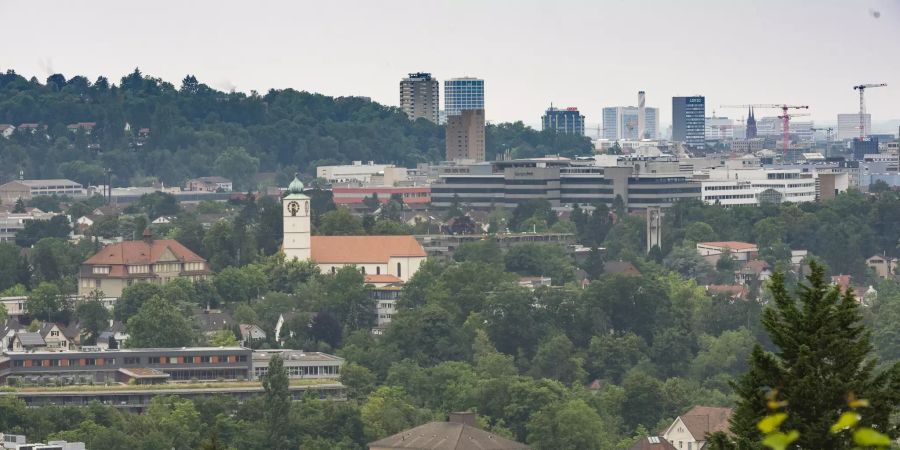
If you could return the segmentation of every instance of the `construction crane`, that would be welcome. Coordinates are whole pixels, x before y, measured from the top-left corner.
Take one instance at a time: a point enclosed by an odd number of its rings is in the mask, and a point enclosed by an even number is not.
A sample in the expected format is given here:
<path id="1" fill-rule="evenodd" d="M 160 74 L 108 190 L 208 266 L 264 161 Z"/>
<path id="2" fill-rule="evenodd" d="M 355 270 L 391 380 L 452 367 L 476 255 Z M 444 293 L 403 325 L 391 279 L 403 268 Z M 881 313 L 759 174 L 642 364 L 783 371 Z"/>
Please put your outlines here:
<path id="1" fill-rule="evenodd" d="M 854 86 L 853 85 L 853 89 L 859 91 L 860 101 L 860 105 L 859 118 L 860 122 L 859 126 L 860 132 L 860 141 L 865 137 L 865 107 L 864 94 L 866 89 L 869 88 L 885 87 L 888 85 L 884 83 L 876 83 L 874 84 L 862 84 Z"/>
<path id="2" fill-rule="evenodd" d="M 778 109 L 782 109 L 782 114 L 777 117 L 782 119 L 783 131 L 783 152 L 785 158 L 789 148 L 790 136 L 789 122 L 791 117 L 799 116 L 796 114 L 789 114 L 788 111 L 792 109 L 807 109 L 810 107 L 806 105 L 769 104 L 750 104 L 746 105 L 723 105 L 719 108 L 740 108 L 744 109 L 749 108 Z"/>
<path id="3" fill-rule="evenodd" d="M 819 131 L 825 131 L 826 133 L 826 141 L 829 145 L 832 141 L 832 134 L 834 130 L 834 127 L 820 128 L 813 127 L 809 129 L 814 132 Z"/>

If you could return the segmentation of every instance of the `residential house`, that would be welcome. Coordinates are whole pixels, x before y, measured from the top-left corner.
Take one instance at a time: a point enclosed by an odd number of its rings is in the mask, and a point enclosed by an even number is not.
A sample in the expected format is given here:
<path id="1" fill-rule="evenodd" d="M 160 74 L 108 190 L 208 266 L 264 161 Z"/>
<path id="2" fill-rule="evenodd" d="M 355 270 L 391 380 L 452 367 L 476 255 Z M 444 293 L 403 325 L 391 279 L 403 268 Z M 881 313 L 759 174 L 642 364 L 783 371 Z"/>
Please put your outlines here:
<path id="1" fill-rule="evenodd" d="M 233 184 L 231 180 L 218 176 L 208 176 L 188 180 L 185 184 L 184 191 L 219 192 L 231 192 L 233 189 Z"/>
<path id="2" fill-rule="evenodd" d="M 0 137 L 7 138 L 7 139 L 11 137 L 14 132 L 16 128 L 16 127 L 10 124 L 0 124 Z"/>
<path id="3" fill-rule="evenodd" d="M 639 276 L 642 276 L 641 272 L 630 262 L 624 261 L 608 261 L 603 263 L 603 273 L 607 275 Z"/>
<path id="4" fill-rule="evenodd" d="M 0 297 L 0 303 L 6 310 L 8 317 L 13 318 L 17 318 L 25 315 L 27 311 L 26 309 L 27 297 L 25 296 L 9 296 L 5 297 Z"/>
<path id="5" fill-rule="evenodd" d="M 389 286 L 403 283 L 401 279 L 394 275 L 386 274 L 366 274 L 364 277 L 364 284 L 373 286 L 377 288 Z"/>
<path id="6" fill-rule="evenodd" d="M 745 284 L 735 284 L 733 285 L 707 285 L 706 290 L 709 295 L 714 296 L 724 297 L 730 300 L 746 300 L 749 294 L 749 287 Z"/>
<path id="7" fill-rule="evenodd" d="M 80 122 L 67 125 L 67 128 L 69 131 L 74 133 L 80 131 L 78 130 L 83 130 L 85 134 L 90 135 L 93 129 L 96 125 L 96 122 Z"/>
<path id="8" fill-rule="evenodd" d="M 758 247 L 754 244 L 736 241 L 723 241 L 719 242 L 704 242 L 696 244 L 697 252 L 709 262 L 714 265 L 725 253 L 729 253 L 734 260 L 741 262 L 747 262 L 757 257 L 758 253 Z"/>
<path id="9" fill-rule="evenodd" d="M 222 330 L 231 330 L 231 328 L 238 323 L 229 314 L 220 310 L 211 310 L 207 309 L 197 313 L 193 316 L 195 320 L 199 325 L 201 332 L 206 335 L 210 335 Z"/>
<path id="10" fill-rule="evenodd" d="M 47 125 L 43 125 L 35 123 L 23 123 L 15 128 L 21 132 L 27 132 L 33 134 L 39 130 L 44 130 L 46 133 Z"/>
<path id="11" fill-rule="evenodd" d="M 240 324 L 239 327 L 242 339 L 242 345 L 249 347 L 253 341 L 258 341 L 266 339 L 266 334 L 262 328 L 256 325 L 250 324 Z"/>
<path id="12" fill-rule="evenodd" d="M 735 272 L 735 284 L 750 284 L 758 282 L 763 282 L 767 280 L 771 277 L 772 273 L 767 262 L 763 260 L 755 259 L 747 262 L 745 265 Z"/>
<path id="13" fill-rule="evenodd" d="M 732 408 L 727 408 L 703 406 L 695 406 L 687 412 L 677 417 L 661 436 L 679 450 L 703 450 L 707 442 L 707 435 L 717 432 L 729 433 L 729 420 L 733 412 Z"/>
<path id="14" fill-rule="evenodd" d="M 536 277 L 520 277 L 518 281 L 518 285 L 529 289 L 533 291 L 542 286 L 547 287 L 551 286 L 552 280 L 550 277 L 538 276 Z"/>
<path id="15" fill-rule="evenodd" d="M 643 438 L 633 445 L 629 450 L 677 450 L 676 447 L 669 442 L 665 438 L 658 436 L 651 436 Z"/>
<path id="16" fill-rule="evenodd" d="M 206 260 L 196 254 L 175 240 L 155 240 L 148 228 L 144 233 L 143 240 L 129 241 L 108 245 L 82 263 L 79 274 L 79 296 L 86 297 L 94 291 L 101 291 L 105 297 L 119 298 L 125 288 L 137 282 L 150 282 L 164 284 L 175 279 L 184 278 L 194 281 L 207 278 L 212 273 Z"/>
<path id="17" fill-rule="evenodd" d="M 129 337 L 125 329 L 124 323 L 120 321 L 116 321 L 111 319 L 109 327 L 105 330 L 101 332 L 95 345 L 101 349 L 115 349 L 122 348 L 122 345 Z"/>
<path id="18" fill-rule="evenodd" d="M 44 342 L 44 347 L 48 350 L 68 350 L 75 347 L 75 337 L 71 336 L 72 330 L 66 330 L 66 327 L 55 323 L 43 323 L 38 331 Z"/>
<path id="19" fill-rule="evenodd" d="M 372 330 L 373 334 L 378 335 L 383 333 L 384 329 L 388 327 L 392 321 L 392 317 L 396 314 L 396 304 L 402 291 L 402 287 L 398 284 L 391 284 L 383 286 L 374 286 L 370 291 L 371 296 L 375 306 L 376 318 L 376 327 Z"/>
<path id="20" fill-rule="evenodd" d="M 36 332 L 29 332 L 20 330 L 13 336 L 10 347 L 12 351 L 33 351 L 43 349 L 46 345 L 44 340 L 40 333 Z"/>
<path id="21" fill-rule="evenodd" d="M 474 413 L 465 412 L 463 413 L 451 413 L 447 422 L 430 422 L 398 433 L 368 444 L 369 450 L 416 449 L 452 450 L 528 450 L 529 446 L 502 437 L 477 427 L 477 420 Z"/>
<path id="22" fill-rule="evenodd" d="M 874 270 L 878 277 L 885 279 L 890 278 L 897 274 L 898 259 L 879 255 L 874 255 L 866 260 L 867 266 Z"/>

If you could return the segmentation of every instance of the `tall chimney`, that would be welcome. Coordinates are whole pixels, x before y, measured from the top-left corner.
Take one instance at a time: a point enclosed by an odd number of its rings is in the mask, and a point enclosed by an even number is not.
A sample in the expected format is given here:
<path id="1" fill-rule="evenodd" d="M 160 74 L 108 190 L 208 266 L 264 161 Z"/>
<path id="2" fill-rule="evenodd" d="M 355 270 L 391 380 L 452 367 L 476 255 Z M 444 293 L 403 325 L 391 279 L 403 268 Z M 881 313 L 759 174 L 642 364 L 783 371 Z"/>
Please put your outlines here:
<path id="1" fill-rule="evenodd" d="M 645 137 L 646 126 L 645 121 L 645 91 L 639 91 L 638 94 L 638 140 L 644 139 Z"/>

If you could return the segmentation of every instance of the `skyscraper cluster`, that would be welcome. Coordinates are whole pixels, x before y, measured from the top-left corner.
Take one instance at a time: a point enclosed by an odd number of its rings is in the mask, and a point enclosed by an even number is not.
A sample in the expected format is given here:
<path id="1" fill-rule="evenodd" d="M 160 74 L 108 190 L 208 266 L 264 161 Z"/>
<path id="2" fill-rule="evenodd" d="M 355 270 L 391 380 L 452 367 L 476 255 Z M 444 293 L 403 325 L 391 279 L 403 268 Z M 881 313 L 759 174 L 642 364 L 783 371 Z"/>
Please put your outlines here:
<path id="1" fill-rule="evenodd" d="M 435 123 L 442 123 L 442 117 L 446 116 L 445 133 L 446 158 L 448 161 L 463 160 L 485 161 L 485 122 L 484 99 L 484 80 L 470 77 L 455 78 L 444 81 L 444 111 L 439 111 L 439 82 L 429 73 L 420 72 L 411 74 L 400 81 L 400 100 L 401 108 L 412 120 L 424 118 Z"/>

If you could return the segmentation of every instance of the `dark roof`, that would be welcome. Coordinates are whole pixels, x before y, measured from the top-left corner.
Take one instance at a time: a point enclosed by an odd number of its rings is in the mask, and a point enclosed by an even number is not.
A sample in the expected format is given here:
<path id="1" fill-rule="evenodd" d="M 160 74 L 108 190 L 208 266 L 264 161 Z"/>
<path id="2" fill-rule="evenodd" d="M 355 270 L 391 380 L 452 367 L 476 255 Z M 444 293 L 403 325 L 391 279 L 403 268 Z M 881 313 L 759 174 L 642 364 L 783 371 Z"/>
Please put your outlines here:
<path id="1" fill-rule="evenodd" d="M 368 444 L 369 449 L 406 449 L 429 450 L 513 450 L 530 449 L 526 445 L 504 438 L 478 428 L 460 423 L 450 422 L 431 422 L 426 424 L 410 429 Z"/>
<path id="2" fill-rule="evenodd" d="M 22 345 L 26 347 L 37 346 L 44 346 L 45 342 L 41 335 L 36 332 L 18 332 L 17 336 Z"/>
<path id="3" fill-rule="evenodd" d="M 202 312 L 195 314 L 194 317 L 199 323 L 202 332 L 212 332 L 227 329 L 237 322 L 227 313 L 218 311 L 202 311 Z"/>
<path id="4" fill-rule="evenodd" d="M 665 438 L 657 436 L 652 436 L 650 437 L 645 437 L 633 445 L 629 450 L 676 450 L 676 447 L 666 440 Z"/>
<path id="5" fill-rule="evenodd" d="M 605 274 L 628 275 L 633 276 L 640 276 L 641 274 L 639 270 L 631 263 L 626 261 L 608 261 L 604 263 L 603 270 Z"/>

